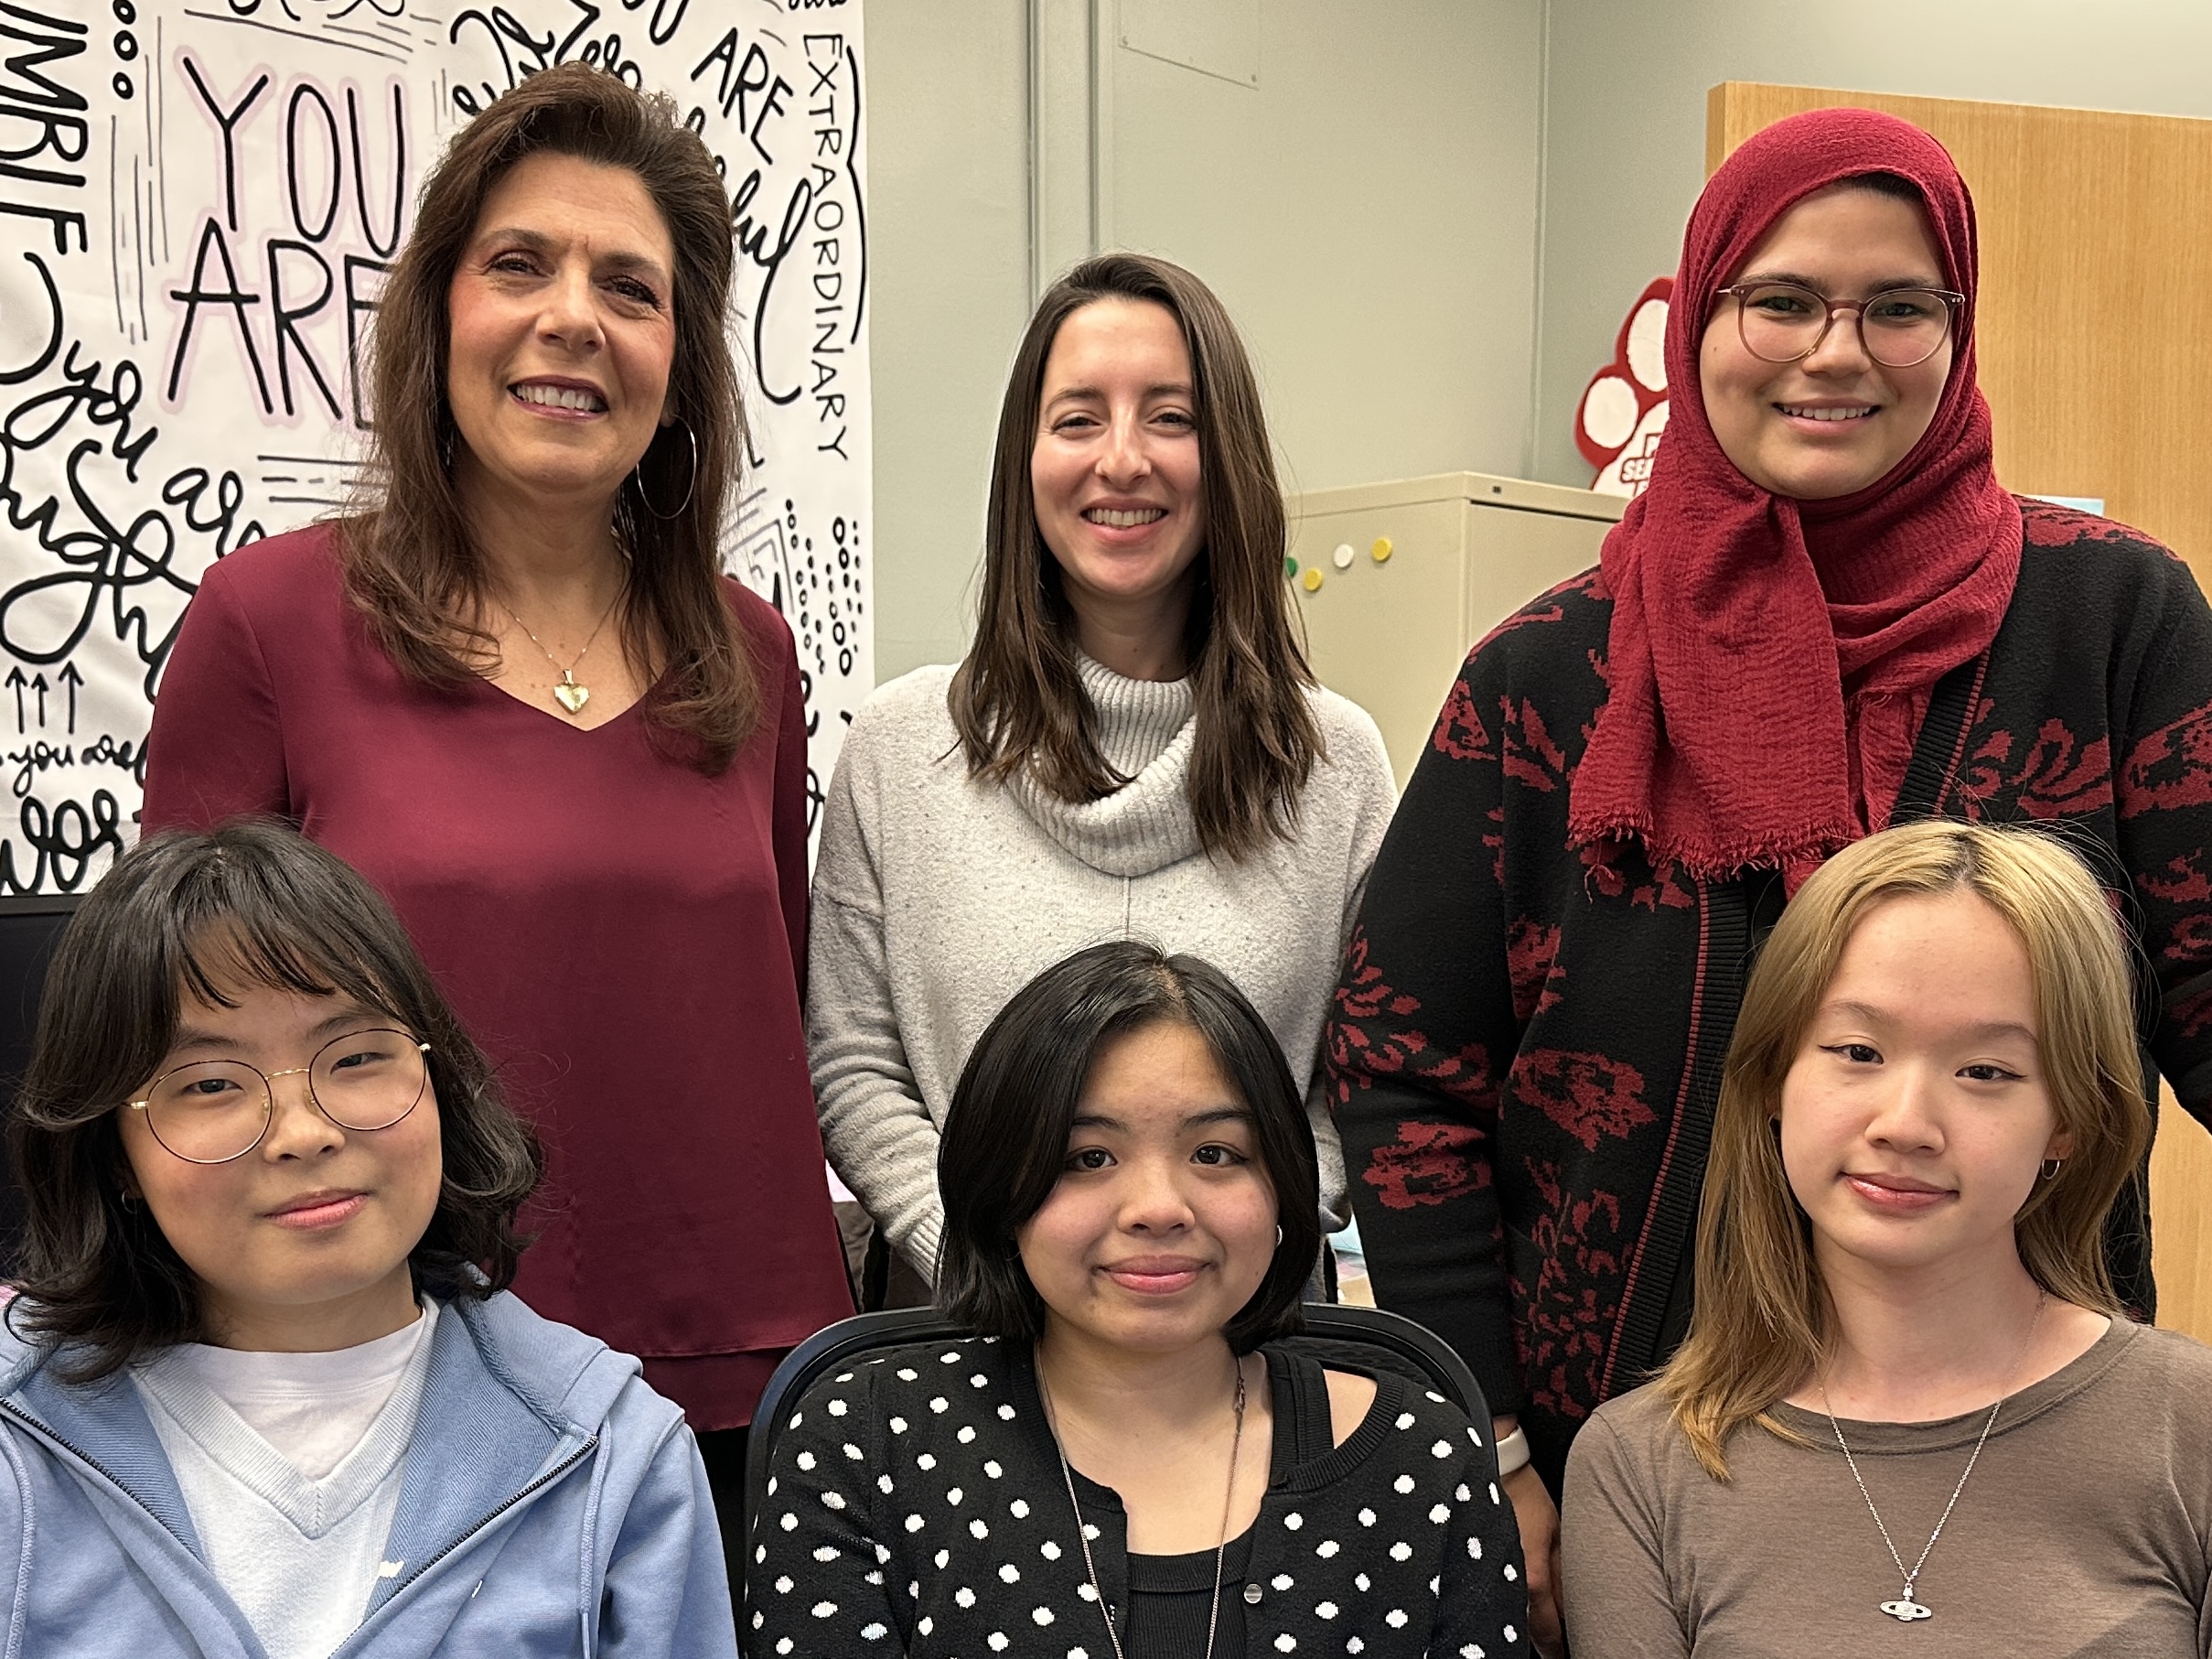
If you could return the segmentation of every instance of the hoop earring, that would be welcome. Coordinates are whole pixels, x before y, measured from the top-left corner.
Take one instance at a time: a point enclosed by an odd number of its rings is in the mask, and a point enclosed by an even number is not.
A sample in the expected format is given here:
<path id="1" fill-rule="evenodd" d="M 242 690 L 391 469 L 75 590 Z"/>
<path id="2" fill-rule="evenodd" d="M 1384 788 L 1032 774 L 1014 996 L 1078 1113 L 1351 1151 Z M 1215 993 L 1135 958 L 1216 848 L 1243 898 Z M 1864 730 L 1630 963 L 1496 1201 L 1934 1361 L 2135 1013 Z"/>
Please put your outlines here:
<path id="1" fill-rule="evenodd" d="M 118 1200 L 120 1206 L 126 1214 L 136 1215 L 140 1209 L 140 1202 L 136 1195 L 126 1188 L 119 1190 Z"/>
<path id="2" fill-rule="evenodd" d="M 633 478 L 640 501 L 654 517 L 664 522 L 673 521 L 682 515 L 692 498 L 697 480 L 697 449 L 695 434 L 686 422 L 678 421 L 684 431 L 690 447 L 690 471 L 683 497 L 675 509 L 664 513 L 654 506 L 646 491 L 641 471 L 643 457 L 633 469 Z"/>
<path id="3" fill-rule="evenodd" d="M 1279 1249 L 1284 1242 L 1285 1235 L 1283 1228 L 1279 1223 L 1276 1229 L 1276 1245 Z"/>
<path id="4" fill-rule="evenodd" d="M 2040 1178 L 2046 1181 L 2056 1179 L 2065 1160 L 2056 1157 L 2045 1160 L 2040 1172 Z"/>

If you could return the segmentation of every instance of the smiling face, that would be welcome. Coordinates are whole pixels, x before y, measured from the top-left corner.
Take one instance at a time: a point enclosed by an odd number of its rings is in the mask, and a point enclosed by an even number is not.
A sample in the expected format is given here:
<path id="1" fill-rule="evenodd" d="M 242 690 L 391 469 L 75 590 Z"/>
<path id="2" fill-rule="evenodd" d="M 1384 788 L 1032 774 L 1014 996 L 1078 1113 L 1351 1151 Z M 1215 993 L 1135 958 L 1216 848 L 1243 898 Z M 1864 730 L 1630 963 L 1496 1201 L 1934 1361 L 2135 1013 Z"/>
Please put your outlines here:
<path id="1" fill-rule="evenodd" d="M 201 1312 L 214 1341 L 236 1348 L 290 1352 L 352 1346 L 400 1329 L 416 1317 L 408 1257 L 430 1224 L 439 1195 L 442 1160 L 438 1104 L 428 1083 L 412 1112 L 388 1127 L 362 1133 L 342 1129 L 315 1106 L 303 1072 L 274 1079 L 275 1109 L 262 1141 L 243 1156 L 221 1164 L 194 1164 L 174 1155 L 156 1139 L 144 1111 L 118 1108 L 118 1122 L 132 1183 L 164 1235 L 197 1279 Z M 212 1007 L 184 995 L 176 1040 L 158 1071 L 215 1059 L 241 1061 L 268 1075 L 306 1067 L 334 1038 L 395 1024 L 391 1016 L 332 996 L 309 996 L 252 984 L 220 986 L 237 1007 Z"/>
<path id="2" fill-rule="evenodd" d="M 1065 1169 L 1045 1202 L 1016 1235 L 1022 1263 L 1047 1309 L 1047 1336 L 1091 1341 L 1113 1348 L 1165 1352 L 1219 1339 L 1223 1329 L 1258 1290 L 1273 1259 L 1277 1210 L 1275 1197 L 1260 1164 L 1251 1114 L 1197 1030 L 1180 1021 L 1158 1021 L 1101 1044 L 1092 1062 L 1071 1130 Z"/>
<path id="3" fill-rule="evenodd" d="M 1734 296 L 1715 300 L 1701 345 L 1700 380 L 1708 423 L 1725 455 L 1751 482 L 1776 494 L 1800 500 L 1831 499 L 1852 493 L 1883 478 L 1909 452 L 1933 421 L 1953 360 L 1955 341 L 1949 338 L 1928 361 L 1908 368 L 1884 367 L 1868 357 L 1853 318 L 1838 317 L 1815 352 L 1791 364 L 1770 363 L 1754 355 L 1742 341 Z M 1922 206 L 1859 187 L 1838 184 L 1809 195 L 1781 215 L 1727 285 L 1764 280 L 1793 281 L 1839 303 L 1854 303 L 1901 285 L 1941 289 L 1950 286 Z"/>
<path id="4" fill-rule="evenodd" d="M 465 499 L 502 501 L 512 511 L 608 513 L 619 488 L 665 418 L 674 337 L 671 238 L 642 181 L 628 170 L 542 151 L 517 163 L 489 192 L 450 285 L 447 394 L 456 426 L 455 477 Z"/>
<path id="5" fill-rule="evenodd" d="M 1781 1154 L 1790 1187 L 1812 1223 L 1815 1256 L 1827 1275 L 1842 1270 L 1959 1275 L 2017 1273 L 2013 1219 L 2033 1191 L 2043 1159 L 2067 1156 L 2073 1137 L 2059 1127 L 2039 1056 L 2037 994 L 2025 948 L 2011 925 L 1978 894 L 1956 891 L 1891 898 L 1866 914 L 1851 936 L 1781 1090 Z"/>
<path id="6" fill-rule="evenodd" d="M 1101 615 L 1143 619 L 1179 638 L 1204 538 L 1205 509 L 1192 365 L 1181 330 L 1169 310 L 1153 302 L 1109 297 L 1084 306 L 1061 322 L 1045 365 L 1038 427 L 1031 455 L 1031 483 L 1037 526 L 1061 573 L 1064 589 L 1083 627 Z"/>

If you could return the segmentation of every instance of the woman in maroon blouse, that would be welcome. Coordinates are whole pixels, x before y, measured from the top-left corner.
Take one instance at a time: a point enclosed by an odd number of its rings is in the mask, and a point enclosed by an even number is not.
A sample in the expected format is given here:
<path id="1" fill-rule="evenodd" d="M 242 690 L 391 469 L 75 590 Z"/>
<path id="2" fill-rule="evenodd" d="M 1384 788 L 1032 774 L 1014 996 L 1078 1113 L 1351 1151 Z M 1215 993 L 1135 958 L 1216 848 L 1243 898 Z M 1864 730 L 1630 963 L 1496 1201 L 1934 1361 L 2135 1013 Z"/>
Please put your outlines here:
<path id="1" fill-rule="evenodd" d="M 718 1473 L 741 1466 L 740 1430 L 780 1354 L 850 1309 L 810 1091 L 797 989 L 807 930 L 804 711 L 793 640 L 775 610 L 719 574 L 717 521 L 743 450 L 737 384 L 722 333 L 732 268 L 725 198 L 709 156 L 668 103 L 573 65 L 532 77 L 466 127 L 426 187 L 413 235 L 382 293 L 374 376 L 376 495 L 360 513 L 246 547 L 208 572 L 167 666 L 150 736 L 145 828 L 280 813 L 360 867 L 389 898 L 546 1145 L 551 1197 L 515 1288 L 540 1311 L 643 1357 L 648 1381 L 683 1406 Z"/>

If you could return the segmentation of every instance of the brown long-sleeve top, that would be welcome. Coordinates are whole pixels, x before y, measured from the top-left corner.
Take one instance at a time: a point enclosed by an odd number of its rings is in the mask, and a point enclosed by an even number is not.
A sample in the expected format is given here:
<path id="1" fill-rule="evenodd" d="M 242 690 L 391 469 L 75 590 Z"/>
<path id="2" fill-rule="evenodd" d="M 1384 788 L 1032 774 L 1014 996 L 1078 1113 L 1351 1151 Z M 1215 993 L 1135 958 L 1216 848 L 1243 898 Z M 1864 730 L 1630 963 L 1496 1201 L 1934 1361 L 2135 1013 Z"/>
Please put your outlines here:
<path id="1" fill-rule="evenodd" d="M 2078 1359 L 2008 1399 L 1919 1578 L 1915 1596 L 1934 1616 L 1906 1626 L 1879 1611 L 1900 1595 L 1901 1578 L 1823 1415 L 1779 1405 L 1773 1415 L 1807 1442 L 1796 1445 L 1754 1425 L 1727 1444 L 1731 1480 L 1716 1482 L 1698 1465 L 1656 1386 L 1641 1387 L 1603 1406 L 1575 1441 L 1567 1466 L 1562 1527 L 1564 1608 L 1574 1659 L 1849 1659 L 1849 1655 L 1911 1653 L 1956 1659 L 2201 1659 L 2212 1654 L 2207 1557 L 2212 1531 L 2212 1350 L 2176 1333 L 2119 1321 Z M 1863 1479 L 1907 1567 L 1917 1558 L 1959 1481 L 1988 1412 L 1920 1424 L 1842 1423 Z"/>

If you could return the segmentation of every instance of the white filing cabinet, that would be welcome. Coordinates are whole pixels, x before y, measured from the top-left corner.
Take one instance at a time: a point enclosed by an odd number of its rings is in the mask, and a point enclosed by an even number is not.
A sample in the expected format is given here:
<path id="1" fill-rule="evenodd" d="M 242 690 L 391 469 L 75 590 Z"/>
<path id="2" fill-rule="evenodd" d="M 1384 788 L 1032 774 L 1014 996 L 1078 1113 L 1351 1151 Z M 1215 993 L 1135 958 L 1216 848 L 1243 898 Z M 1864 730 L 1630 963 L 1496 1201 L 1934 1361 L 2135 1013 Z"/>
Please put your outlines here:
<path id="1" fill-rule="evenodd" d="M 1560 486 L 1461 471 L 1399 481 L 1312 491 L 1290 499 L 1292 585 L 1313 668 L 1322 683 L 1364 706 L 1379 724 L 1401 789 L 1422 752 L 1455 674 L 1473 644 L 1533 596 L 1595 564 L 1604 535 L 1626 507 L 1626 499 Z"/>

